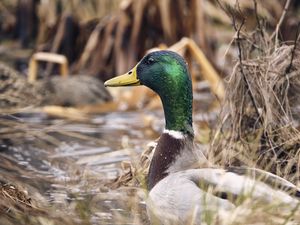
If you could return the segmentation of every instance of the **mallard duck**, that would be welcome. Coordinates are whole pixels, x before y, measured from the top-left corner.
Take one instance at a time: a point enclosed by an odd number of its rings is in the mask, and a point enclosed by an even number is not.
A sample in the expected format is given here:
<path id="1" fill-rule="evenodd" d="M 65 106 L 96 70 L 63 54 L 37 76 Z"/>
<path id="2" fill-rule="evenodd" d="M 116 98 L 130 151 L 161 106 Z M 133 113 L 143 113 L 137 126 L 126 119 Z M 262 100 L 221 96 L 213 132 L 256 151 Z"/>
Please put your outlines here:
<path id="1" fill-rule="evenodd" d="M 72 76 L 64 77 L 58 76 L 52 77 L 44 80 L 38 81 L 36 85 L 40 86 L 39 90 L 44 93 L 44 97 L 41 105 L 48 105 L 71 106 L 75 107 L 80 106 L 97 104 L 101 104 L 108 101 L 112 100 L 110 93 L 105 89 L 103 83 L 98 79 L 94 77 L 86 75 L 76 75 Z"/>
<path id="2" fill-rule="evenodd" d="M 1 108 L 22 108 L 28 106 L 54 105 L 65 106 L 80 106 L 94 104 L 100 104 L 111 100 L 112 98 L 110 94 L 99 79 L 91 76 L 82 75 L 66 76 L 55 76 L 44 79 L 36 80 L 37 74 L 37 60 L 35 60 L 33 64 L 31 59 L 28 79 L 21 74 L 0 61 L 0 104 Z M 54 58 L 56 54 L 49 53 L 43 53 L 42 55 L 47 62 L 46 58 Z M 32 58 L 37 55 L 38 57 L 42 53 L 36 53 Z"/>
<path id="3" fill-rule="evenodd" d="M 34 54 L 31 58 L 29 65 L 28 82 L 37 86 L 44 97 L 42 103 L 44 105 L 76 106 L 80 106 L 94 104 L 100 104 L 111 100 L 112 98 L 109 92 L 105 88 L 102 82 L 98 79 L 92 76 L 82 75 L 68 75 L 68 62 L 66 57 L 62 55 L 58 54 L 43 52 L 39 52 Z M 48 77 L 44 79 L 37 80 L 38 66 L 38 61 L 54 62 L 60 64 L 60 71 L 62 76 L 56 76 Z"/>
<path id="4" fill-rule="evenodd" d="M 175 52 L 165 50 L 149 53 L 131 70 L 125 74 L 106 81 L 104 85 L 110 87 L 144 85 L 158 94 L 162 102 L 165 118 L 165 128 L 158 141 L 150 166 L 147 181 L 147 186 L 149 193 L 146 201 L 148 214 L 152 223 L 157 224 L 199 224 L 205 219 L 205 215 L 212 212 L 220 218 L 235 209 L 240 201 L 250 195 L 252 200 L 266 204 L 279 205 L 295 208 L 299 205 L 300 190 L 293 184 L 273 174 L 255 168 L 233 167 L 222 169 L 209 167 L 205 156 L 198 153 L 202 151 L 195 149 L 192 113 L 192 103 L 193 99 L 192 84 L 187 65 L 183 58 Z"/>

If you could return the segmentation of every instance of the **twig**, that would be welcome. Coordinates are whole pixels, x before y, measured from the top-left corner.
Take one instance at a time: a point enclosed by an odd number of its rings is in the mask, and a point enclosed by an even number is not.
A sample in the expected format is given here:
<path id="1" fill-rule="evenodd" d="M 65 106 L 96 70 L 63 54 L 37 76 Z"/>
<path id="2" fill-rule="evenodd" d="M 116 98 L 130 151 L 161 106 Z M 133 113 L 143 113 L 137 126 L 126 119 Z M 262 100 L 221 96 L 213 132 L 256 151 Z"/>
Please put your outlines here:
<path id="1" fill-rule="evenodd" d="M 294 45 L 292 50 L 291 59 L 290 63 L 286 70 L 286 74 L 285 72 L 286 76 L 289 72 L 290 74 L 290 72 L 294 58 L 295 54 L 295 51 L 297 47 L 299 32 L 300 34 L 300 21 L 297 26 L 297 29 L 294 41 Z"/>
<path id="2" fill-rule="evenodd" d="M 279 21 L 276 26 L 276 30 L 274 31 L 270 37 L 270 39 L 273 39 L 275 35 L 275 48 L 277 48 L 278 44 L 278 37 L 279 29 L 281 25 L 282 24 L 288 9 L 290 4 L 290 0 L 287 0 L 285 5 L 281 16 Z"/>
<path id="3" fill-rule="evenodd" d="M 238 29 L 235 25 L 235 29 L 237 33 L 237 40 L 236 38 L 237 42 L 238 50 L 238 55 L 241 66 L 242 64 L 242 49 L 240 41 L 241 40 L 240 35 L 241 28 L 242 28 L 245 22 L 245 21 L 244 17 L 243 19 L 239 28 Z M 242 70 L 244 69 L 242 68 L 241 68 Z"/>
<path id="4" fill-rule="evenodd" d="M 238 28 L 236 21 L 236 17 L 234 13 L 230 10 L 226 10 L 224 6 L 221 4 L 219 0 L 216 0 L 218 4 L 221 8 L 227 15 L 231 16 L 232 20 L 232 24 L 236 32 L 237 38 L 236 37 L 237 42 L 238 52 L 238 56 L 240 64 L 241 73 L 247 89 L 249 90 L 249 95 L 252 103 L 254 107 L 261 124 L 263 124 L 263 122 L 259 112 L 258 107 L 256 104 L 255 100 L 254 95 L 251 88 L 243 69 L 242 48 L 240 41 L 241 40 L 240 35 L 241 30 L 246 20 L 243 16 L 240 26 Z M 236 2 L 236 6 L 241 16 L 242 15 L 243 15 L 237 0 Z M 253 1 L 256 2 L 255 0 Z"/>
<path id="5" fill-rule="evenodd" d="M 262 28 L 258 14 L 257 1 L 255 0 L 253 0 L 254 6 L 255 15 L 257 23 L 258 28 L 260 33 L 261 33 L 262 38 L 264 38 L 264 34 Z"/>
<path id="6" fill-rule="evenodd" d="M 243 69 L 242 56 L 242 47 L 240 41 L 240 33 L 241 29 L 245 22 L 245 18 L 243 18 L 241 24 L 239 28 L 237 29 L 236 25 L 234 26 L 237 33 L 237 39 L 238 53 L 238 57 L 239 57 L 241 73 L 244 81 L 246 85 L 246 87 L 249 91 L 249 95 L 252 103 L 255 109 L 257 115 L 262 125 L 263 125 L 263 121 L 260 115 L 257 104 L 256 103 L 253 92 L 251 88 L 248 80 L 245 74 Z M 237 6 L 239 10 L 240 11 L 241 11 L 239 5 L 237 1 Z"/>
<path id="7" fill-rule="evenodd" d="M 234 27 L 236 31 L 235 22 L 235 16 L 233 12 L 232 12 L 228 6 L 227 9 L 224 5 L 223 6 L 219 0 L 216 0 L 217 3 L 221 9 L 225 12 L 228 17 L 232 19 L 232 24 Z"/>

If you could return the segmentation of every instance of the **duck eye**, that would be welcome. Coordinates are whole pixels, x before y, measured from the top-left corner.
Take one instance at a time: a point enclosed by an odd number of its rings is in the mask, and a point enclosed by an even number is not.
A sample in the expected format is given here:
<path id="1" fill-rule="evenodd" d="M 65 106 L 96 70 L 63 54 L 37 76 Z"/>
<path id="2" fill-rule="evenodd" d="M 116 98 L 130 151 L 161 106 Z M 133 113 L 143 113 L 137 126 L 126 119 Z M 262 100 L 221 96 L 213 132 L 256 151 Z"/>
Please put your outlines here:
<path id="1" fill-rule="evenodd" d="M 154 58 L 150 57 L 149 57 L 147 61 L 147 65 L 148 63 L 149 65 L 154 63 L 155 62 Z"/>

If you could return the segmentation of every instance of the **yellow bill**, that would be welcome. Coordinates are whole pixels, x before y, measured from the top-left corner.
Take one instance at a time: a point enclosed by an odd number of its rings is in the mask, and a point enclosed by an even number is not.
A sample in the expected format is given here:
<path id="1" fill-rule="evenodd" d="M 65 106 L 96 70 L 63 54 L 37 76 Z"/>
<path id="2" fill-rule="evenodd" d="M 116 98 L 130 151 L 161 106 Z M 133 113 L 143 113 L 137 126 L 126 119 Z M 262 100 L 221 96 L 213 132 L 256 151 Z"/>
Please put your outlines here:
<path id="1" fill-rule="evenodd" d="M 104 83 L 105 86 L 110 87 L 127 86 L 134 86 L 141 85 L 139 79 L 137 78 L 137 74 L 136 70 L 137 66 L 134 67 L 134 68 L 125 74 L 118 76 L 108 80 Z"/>

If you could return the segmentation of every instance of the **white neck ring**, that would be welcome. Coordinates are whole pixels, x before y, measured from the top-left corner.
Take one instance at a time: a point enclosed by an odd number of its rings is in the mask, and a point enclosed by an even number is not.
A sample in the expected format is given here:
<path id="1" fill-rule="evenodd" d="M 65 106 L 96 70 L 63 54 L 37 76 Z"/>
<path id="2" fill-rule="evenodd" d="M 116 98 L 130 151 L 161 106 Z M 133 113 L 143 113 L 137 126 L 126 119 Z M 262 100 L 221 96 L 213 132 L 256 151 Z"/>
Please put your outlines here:
<path id="1" fill-rule="evenodd" d="M 163 132 L 164 133 L 165 133 L 171 136 L 176 139 L 184 139 L 184 135 L 183 132 L 179 131 L 165 129 Z"/>

